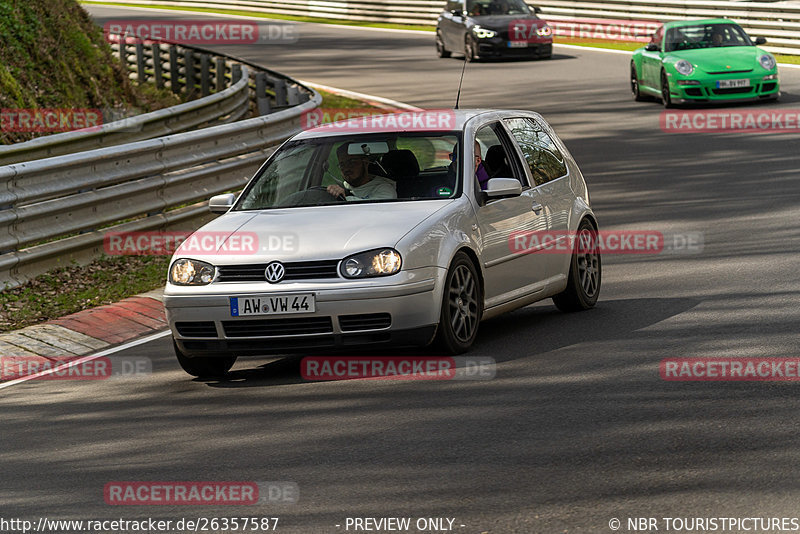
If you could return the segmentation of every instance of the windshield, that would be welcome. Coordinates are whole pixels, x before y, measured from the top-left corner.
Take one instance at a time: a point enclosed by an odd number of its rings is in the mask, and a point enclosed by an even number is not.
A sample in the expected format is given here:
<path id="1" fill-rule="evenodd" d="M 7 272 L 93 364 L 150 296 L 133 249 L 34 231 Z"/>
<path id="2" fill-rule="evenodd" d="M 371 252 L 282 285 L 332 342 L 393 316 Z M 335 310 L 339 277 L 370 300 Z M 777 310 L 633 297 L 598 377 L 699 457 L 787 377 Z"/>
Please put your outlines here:
<path id="1" fill-rule="evenodd" d="M 467 5 L 467 10 L 469 14 L 474 16 L 497 15 L 515 15 L 530 14 L 531 10 L 523 0 L 468 0 Z"/>
<path id="2" fill-rule="evenodd" d="M 285 144 L 251 182 L 243 193 L 235 209 L 249 210 L 309 206 L 354 202 L 385 202 L 452 198 L 460 194 L 460 185 L 457 180 L 460 137 L 457 133 L 437 134 L 382 133 L 350 137 L 333 137 L 292 141 Z"/>
<path id="3" fill-rule="evenodd" d="M 687 26 L 683 26 L 669 29 L 666 34 L 665 47 L 666 52 L 685 50 L 719 47 L 744 46 L 754 46 L 747 34 L 738 25 L 729 23 L 716 23 Z"/>

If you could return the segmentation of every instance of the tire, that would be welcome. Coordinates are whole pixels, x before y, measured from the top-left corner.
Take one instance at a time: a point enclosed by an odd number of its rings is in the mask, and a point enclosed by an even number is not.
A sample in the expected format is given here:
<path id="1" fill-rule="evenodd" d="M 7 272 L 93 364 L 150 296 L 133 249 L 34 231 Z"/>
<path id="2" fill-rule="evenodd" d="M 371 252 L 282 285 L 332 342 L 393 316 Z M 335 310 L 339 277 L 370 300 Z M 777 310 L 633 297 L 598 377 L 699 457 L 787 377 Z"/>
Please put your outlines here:
<path id="1" fill-rule="evenodd" d="M 436 31 L 436 46 L 437 56 L 440 58 L 447 58 L 451 57 L 451 52 L 446 49 L 440 31 Z"/>
<path id="2" fill-rule="evenodd" d="M 635 65 L 632 61 L 631 66 L 631 87 L 634 98 L 635 101 L 639 102 L 646 101 L 645 97 L 641 94 L 639 81 L 638 78 L 638 74 L 637 74 Z"/>
<path id="3" fill-rule="evenodd" d="M 467 36 L 465 40 L 464 56 L 467 62 L 478 62 L 480 59 L 477 54 L 476 49 L 476 44 L 474 40 L 471 36 Z"/>
<path id="4" fill-rule="evenodd" d="M 173 339 L 173 345 L 178 362 L 183 370 L 190 375 L 203 378 L 217 378 L 224 377 L 234 364 L 236 360 L 236 356 L 219 357 L 197 357 L 191 358 L 185 355 L 179 348 Z"/>
<path id="5" fill-rule="evenodd" d="M 669 109 L 674 107 L 671 97 L 668 80 L 666 73 L 662 70 L 661 79 L 661 96 L 662 102 L 665 108 Z"/>
<path id="6" fill-rule="evenodd" d="M 483 295 L 477 270 L 474 264 L 467 255 L 462 252 L 457 252 L 452 262 L 446 276 L 441 309 L 435 344 L 449 354 L 460 354 L 469 350 L 476 338 L 483 310 Z"/>
<path id="7" fill-rule="evenodd" d="M 597 231 L 589 221 L 584 219 L 579 226 L 574 251 L 571 259 L 567 287 L 563 292 L 553 297 L 554 303 L 558 309 L 564 312 L 571 312 L 580 311 L 592 308 L 598 300 L 602 277 L 601 256 L 597 248 L 596 235 Z M 590 246 L 580 246 L 588 242 Z"/>

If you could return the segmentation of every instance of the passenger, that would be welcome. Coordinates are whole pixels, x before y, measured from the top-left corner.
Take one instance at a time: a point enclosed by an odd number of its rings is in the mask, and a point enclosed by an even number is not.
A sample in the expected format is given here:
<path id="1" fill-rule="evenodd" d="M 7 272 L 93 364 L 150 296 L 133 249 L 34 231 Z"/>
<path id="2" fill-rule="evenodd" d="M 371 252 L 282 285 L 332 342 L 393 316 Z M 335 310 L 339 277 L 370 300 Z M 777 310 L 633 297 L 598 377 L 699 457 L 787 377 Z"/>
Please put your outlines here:
<path id="1" fill-rule="evenodd" d="M 362 154 L 348 154 L 349 143 L 344 143 L 337 150 L 337 155 L 345 186 L 350 193 L 343 187 L 338 185 L 331 185 L 327 187 L 328 193 L 337 198 L 344 197 L 347 201 L 397 199 L 396 186 L 392 180 L 383 177 L 369 175 L 368 168 L 370 163 L 368 155 Z"/>
<path id="2" fill-rule="evenodd" d="M 486 190 L 488 186 L 488 182 L 490 177 L 483 164 L 481 153 L 481 148 L 479 143 L 476 139 L 474 148 L 475 156 L 475 176 L 482 190 Z M 448 178 L 455 177 L 457 166 L 457 152 L 449 153 L 449 156 L 452 162 L 448 169 Z"/>

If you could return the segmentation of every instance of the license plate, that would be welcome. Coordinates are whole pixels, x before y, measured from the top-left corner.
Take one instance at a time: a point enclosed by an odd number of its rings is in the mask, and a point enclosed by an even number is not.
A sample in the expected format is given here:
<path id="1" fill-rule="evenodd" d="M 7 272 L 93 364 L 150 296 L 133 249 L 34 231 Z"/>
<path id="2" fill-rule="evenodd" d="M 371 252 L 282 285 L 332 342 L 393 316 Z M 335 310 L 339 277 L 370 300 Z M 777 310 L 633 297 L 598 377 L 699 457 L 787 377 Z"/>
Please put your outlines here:
<path id="1" fill-rule="evenodd" d="M 735 88 L 750 87 L 750 79 L 739 79 L 737 80 L 721 80 L 717 81 L 717 88 L 723 89 L 726 88 Z"/>
<path id="2" fill-rule="evenodd" d="M 509 41 L 508 43 L 508 47 L 511 48 L 527 48 L 528 46 L 528 42 L 526 41 Z"/>
<path id="3" fill-rule="evenodd" d="M 233 317 L 265 315 L 275 315 L 307 313 L 311 313 L 315 312 L 315 298 L 314 294 L 284 294 L 286 295 L 247 297 L 230 297 L 230 310 Z"/>

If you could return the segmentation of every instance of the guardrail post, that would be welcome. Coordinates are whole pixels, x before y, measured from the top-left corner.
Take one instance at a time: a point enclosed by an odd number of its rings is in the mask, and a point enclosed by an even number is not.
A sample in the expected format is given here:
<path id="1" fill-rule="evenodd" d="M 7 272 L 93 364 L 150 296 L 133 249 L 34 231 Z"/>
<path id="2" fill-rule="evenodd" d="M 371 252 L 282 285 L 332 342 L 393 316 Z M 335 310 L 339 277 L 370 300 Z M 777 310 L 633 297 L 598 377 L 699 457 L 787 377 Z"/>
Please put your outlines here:
<path id="1" fill-rule="evenodd" d="M 142 42 L 138 42 L 135 44 L 136 56 L 137 74 L 139 83 L 143 83 L 146 82 L 147 78 L 144 49 L 144 45 Z"/>
<path id="2" fill-rule="evenodd" d="M 287 85 L 285 80 L 281 79 L 275 79 L 274 82 L 274 87 L 276 102 L 276 107 L 285 107 L 288 105 L 287 92 Z"/>
<path id="3" fill-rule="evenodd" d="M 186 82 L 186 86 L 185 84 L 187 98 L 191 98 L 191 97 L 195 91 L 195 75 L 194 54 L 191 49 L 186 49 L 184 53 L 184 63 Z"/>
<path id="4" fill-rule="evenodd" d="M 126 73 L 128 72 L 127 57 L 126 41 L 126 37 L 124 34 L 120 34 L 119 37 L 119 50 L 118 50 L 120 62 L 123 68 Z"/>
<path id="5" fill-rule="evenodd" d="M 241 79 L 242 75 L 242 69 L 240 64 L 234 64 L 232 67 L 232 85 L 233 85 Z"/>
<path id="6" fill-rule="evenodd" d="M 291 106 L 298 105 L 300 102 L 300 95 L 298 90 L 296 86 L 290 86 L 288 90 L 288 98 L 287 96 L 288 105 Z"/>
<path id="7" fill-rule="evenodd" d="M 153 43 L 151 46 L 153 61 L 154 75 L 155 81 L 157 88 L 162 89 L 164 85 L 161 57 L 161 51 L 159 43 Z"/>
<path id="8" fill-rule="evenodd" d="M 170 87 L 173 93 L 178 94 L 180 93 L 179 71 L 178 54 L 177 48 L 175 45 L 171 45 L 169 49 L 170 71 Z"/>
<path id="9" fill-rule="evenodd" d="M 256 95 L 257 109 L 259 116 L 268 115 L 271 111 L 270 100 L 266 93 L 267 81 L 267 75 L 263 72 L 257 73 L 255 78 L 256 82 Z"/>
<path id="10" fill-rule="evenodd" d="M 210 58 L 208 54 L 201 54 L 201 92 L 203 97 L 210 95 Z"/>
<path id="11" fill-rule="evenodd" d="M 215 58 L 215 91 L 220 92 L 225 89 L 226 81 L 225 76 L 226 66 L 224 58 L 219 56 Z"/>

